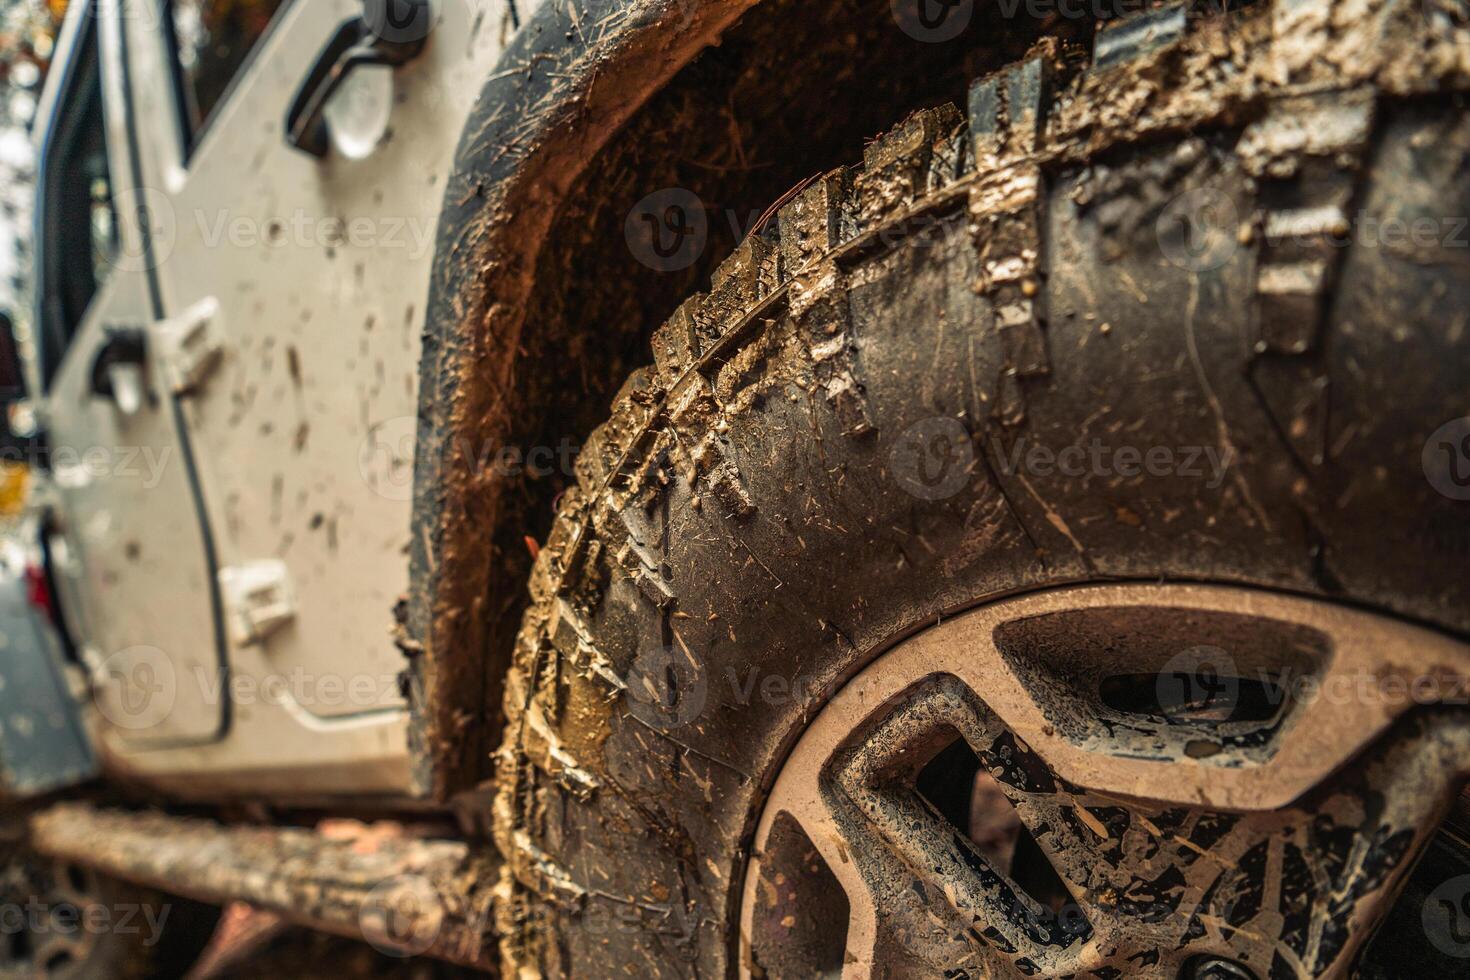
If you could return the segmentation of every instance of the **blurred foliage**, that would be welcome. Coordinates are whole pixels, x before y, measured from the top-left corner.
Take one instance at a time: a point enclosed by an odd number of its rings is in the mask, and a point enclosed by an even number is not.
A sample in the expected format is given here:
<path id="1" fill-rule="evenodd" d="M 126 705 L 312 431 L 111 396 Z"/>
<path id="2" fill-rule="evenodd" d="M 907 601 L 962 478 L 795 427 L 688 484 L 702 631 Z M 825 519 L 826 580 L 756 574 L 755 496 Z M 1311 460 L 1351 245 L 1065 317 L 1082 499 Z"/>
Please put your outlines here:
<path id="1" fill-rule="evenodd" d="M 3 459 L 0 463 L 0 517 L 15 517 L 22 513 L 26 499 L 29 481 L 29 468 L 24 464 Z"/>
<path id="2" fill-rule="evenodd" d="M 0 0 L 0 84 L 9 83 L 17 65 L 32 64 L 40 71 L 37 85 L 48 67 L 54 39 L 63 19 L 68 0 Z M 30 81 L 29 73 L 25 73 L 24 81 Z"/>
<path id="3" fill-rule="evenodd" d="M 35 111 L 51 60 L 55 39 L 67 10 L 67 0 L 0 0 L 0 312 L 7 312 L 15 322 L 16 339 L 23 349 L 29 347 L 29 282 L 32 259 L 31 233 L 34 178 L 34 157 L 30 135 Z"/>

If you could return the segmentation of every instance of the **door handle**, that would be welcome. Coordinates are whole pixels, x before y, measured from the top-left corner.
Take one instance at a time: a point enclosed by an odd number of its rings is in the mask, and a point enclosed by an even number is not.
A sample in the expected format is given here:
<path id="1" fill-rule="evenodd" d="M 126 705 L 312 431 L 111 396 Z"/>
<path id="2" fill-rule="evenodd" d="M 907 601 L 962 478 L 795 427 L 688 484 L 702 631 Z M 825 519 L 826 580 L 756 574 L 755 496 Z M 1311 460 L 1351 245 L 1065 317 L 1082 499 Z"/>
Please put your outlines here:
<path id="1" fill-rule="evenodd" d="M 131 416 L 141 407 L 143 396 L 143 377 L 147 356 L 147 334 L 143 328 L 131 326 L 110 326 L 104 329 L 104 338 L 94 357 L 91 368 L 89 390 L 93 396 L 110 398 L 124 415 Z"/>
<path id="2" fill-rule="evenodd" d="M 318 55 L 316 61 L 292 100 L 285 122 L 286 141 L 289 145 L 319 158 L 327 156 L 330 142 L 323 113 L 326 105 L 351 73 L 363 66 L 398 67 L 416 58 L 423 50 L 433 22 L 429 0 L 364 0 L 364 15 L 343 22 Z"/>

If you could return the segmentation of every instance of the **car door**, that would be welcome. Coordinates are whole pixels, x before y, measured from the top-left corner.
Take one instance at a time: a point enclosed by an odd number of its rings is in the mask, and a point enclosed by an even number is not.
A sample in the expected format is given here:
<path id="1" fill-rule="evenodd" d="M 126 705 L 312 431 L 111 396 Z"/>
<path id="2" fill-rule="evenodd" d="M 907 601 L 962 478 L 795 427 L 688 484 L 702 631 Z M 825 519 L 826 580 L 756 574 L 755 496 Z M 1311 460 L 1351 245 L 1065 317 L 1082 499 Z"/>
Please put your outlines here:
<path id="1" fill-rule="evenodd" d="M 167 206 L 169 225 L 156 262 L 164 307 L 195 343 L 172 372 L 189 391 L 181 407 L 219 549 L 219 576 L 236 714 L 231 740 L 210 756 L 211 776 L 253 789 L 294 785 L 382 793 L 407 784 L 406 707 L 397 681 L 405 663 L 390 634 L 393 608 L 406 589 L 421 322 L 443 189 L 464 119 L 507 36 L 509 8 L 495 0 L 434 0 L 427 21 L 397 20 L 398 3 L 366 5 L 390 13 L 383 30 L 403 43 L 401 64 L 359 67 L 325 106 L 327 146 L 308 150 L 288 139 L 287 113 L 343 56 L 342 37 L 357 37 L 366 6 L 359 0 L 263 0 L 245 5 L 214 0 L 127 0 L 162 16 L 127 18 L 145 179 Z"/>
<path id="2" fill-rule="evenodd" d="M 215 602 L 210 537 L 176 400 L 166 388 L 154 338 L 162 319 L 147 250 L 148 201 L 139 192 L 130 138 L 116 8 L 107 0 L 72 3 L 57 46 L 53 72 L 41 109 L 37 223 L 37 336 L 50 473 L 58 500 L 49 548 L 71 628 L 94 680 L 104 742 L 113 752 L 138 753 L 216 741 L 229 727 L 229 704 L 219 693 L 225 670 Z"/>
<path id="3" fill-rule="evenodd" d="M 268 617 L 227 588 L 225 598 L 233 662 L 244 675 L 286 684 L 287 695 L 306 713 L 328 719 L 395 711 L 404 705 L 395 679 L 404 664 L 388 633 L 393 603 L 407 587 L 407 500 L 411 455 L 375 485 L 364 479 L 360 456 L 365 443 L 396 440 L 415 411 L 419 295 L 399 285 L 412 274 L 402 267 L 429 249 L 439 204 L 407 137 L 400 153 L 371 154 L 356 163 L 325 162 L 288 146 L 283 129 L 287 106 L 340 26 L 363 13 L 360 0 L 256 3 L 276 18 L 228 85 L 222 84 L 215 37 L 241 34 L 233 5 L 210 0 L 166 0 L 181 111 L 153 116 L 182 122 L 174 133 L 154 132 L 153 143 L 180 149 L 176 163 L 160 158 L 159 176 L 176 222 L 170 255 L 159 267 L 170 309 L 208 309 L 216 360 L 186 408 L 187 426 L 200 448 L 212 516 L 220 530 L 225 576 L 280 596 L 281 605 Z M 387 199 L 398 181 L 412 181 L 417 199 L 408 213 Z M 399 74 L 384 69 L 372 80 L 388 90 L 379 109 L 386 112 Z M 432 117 L 432 103 L 419 98 L 420 109 Z"/>

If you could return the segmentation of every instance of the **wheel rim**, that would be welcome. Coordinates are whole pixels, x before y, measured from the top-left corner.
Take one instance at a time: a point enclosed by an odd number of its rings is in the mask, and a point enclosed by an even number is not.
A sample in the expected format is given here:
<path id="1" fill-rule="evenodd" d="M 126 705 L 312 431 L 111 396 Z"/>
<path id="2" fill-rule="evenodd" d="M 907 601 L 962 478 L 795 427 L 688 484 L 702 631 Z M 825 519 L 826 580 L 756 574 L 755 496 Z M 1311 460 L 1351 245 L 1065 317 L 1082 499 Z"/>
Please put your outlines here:
<path id="1" fill-rule="evenodd" d="M 18 891 L 12 886 L 8 891 L 13 898 L 9 904 L 15 913 L 5 925 L 4 935 L 0 937 L 0 976 L 49 980 L 74 976 L 88 963 L 96 948 L 98 933 L 89 916 L 90 910 L 103 904 L 97 876 L 88 869 L 69 864 L 58 864 L 25 876 L 31 888 Z"/>
<path id="2" fill-rule="evenodd" d="M 1265 977 L 1335 975 L 1354 959 L 1463 780 L 1470 755 L 1470 713 L 1463 709 L 1470 648 L 1440 634 L 1390 618 L 1312 600 L 1222 586 L 1102 586 L 1047 592 L 989 604 L 911 637 L 882 655 L 838 692 L 802 733 L 771 788 L 746 876 L 740 933 L 742 975 L 946 976 Z M 971 802 L 971 821 L 963 827 L 936 799 L 938 760 L 966 756 L 991 784 L 989 812 Z M 986 814 L 1009 814 L 1017 839 L 1035 848 L 1030 871 L 1007 861 L 1004 820 L 985 827 Z"/>

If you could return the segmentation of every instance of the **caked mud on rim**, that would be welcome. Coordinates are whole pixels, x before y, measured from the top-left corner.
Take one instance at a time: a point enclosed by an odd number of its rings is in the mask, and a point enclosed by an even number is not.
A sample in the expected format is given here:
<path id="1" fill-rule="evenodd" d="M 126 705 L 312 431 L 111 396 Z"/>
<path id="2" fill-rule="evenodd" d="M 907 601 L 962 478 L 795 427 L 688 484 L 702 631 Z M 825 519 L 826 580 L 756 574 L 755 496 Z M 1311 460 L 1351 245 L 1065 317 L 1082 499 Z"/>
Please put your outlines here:
<path id="1" fill-rule="evenodd" d="M 1320 601 L 1231 587 L 1126 585 L 1069 588 L 999 601 L 948 620 L 898 644 L 852 679 L 808 725 L 779 772 L 762 813 L 744 883 L 740 935 L 740 976 L 938 976 L 1255 977 L 1344 975 L 1358 956 L 1470 770 L 1470 714 L 1464 699 L 1470 647 L 1407 622 Z"/>

